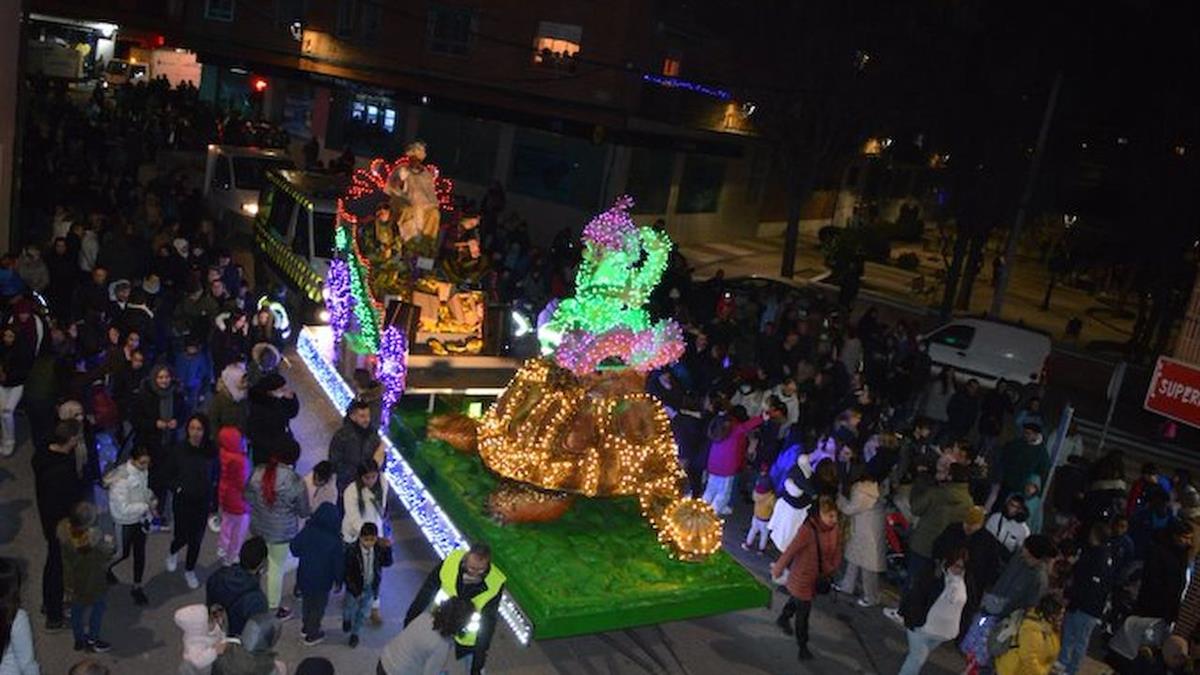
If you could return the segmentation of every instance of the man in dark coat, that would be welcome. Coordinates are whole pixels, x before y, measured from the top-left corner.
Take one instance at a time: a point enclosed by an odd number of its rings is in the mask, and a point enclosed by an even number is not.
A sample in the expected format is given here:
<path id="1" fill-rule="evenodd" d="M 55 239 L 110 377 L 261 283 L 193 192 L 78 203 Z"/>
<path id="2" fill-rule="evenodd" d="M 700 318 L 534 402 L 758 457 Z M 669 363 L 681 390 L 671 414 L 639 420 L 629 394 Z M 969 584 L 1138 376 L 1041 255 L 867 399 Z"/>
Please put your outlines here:
<path id="1" fill-rule="evenodd" d="M 267 598 L 260 586 L 259 575 L 266 566 L 267 548 L 265 541 L 260 537 L 252 537 L 244 542 L 239 552 L 239 560 L 237 564 L 223 567 L 210 576 L 206 583 L 206 605 L 219 604 L 225 608 L 228 620 L 227 635 L 239 636 L 250 617 L 268 610 Z"/>
<path id="2" fill-rule="evenodd" d="M 1004 566 L 1005 551 L 993 535 L 983 529 L 985 513 L 981 506 L 972 506 L 963 522 L 949 524 L 934 541 L 933 550 L 934 559 L 939 563 L 959 549 L 965 549 L 968 554 L 965 577 L 967 592 L 967 602 L 962 613 L 962 624 L 960 635 L 964 634 L 971 618 L 978 609 L 984 593 L 995 582 Z"/>
<path id="3" fill-rule="evenodd" d="M 72 315 L 76 320 L 95 321 L 103 316 L 109 307 L 110 303 L 108 292 L 108 274 L 107 269 L 98 265 L 92 270 L 90 279 L 77 287 L 72 302 Z"/>
<path id="4" fill-rule="evenodd" d="M 339 501 L 347 486 L 355 480 L 359 466 L 369 459 L 375 459 L 381 444 L 380 436 L 371 425 L 371 411 L 369 401 L 357 398 L 350 402 L 342 425 L 331 439 L 328 454 L 329 460 L 333 463 L 337 479 L 337 489 Z"/>
<path id="5" fill-rule="evenodd" d="M 273 448 L 282 447 L 284 442 L 293 438 L 289 423 L 299 412 L 299 402 L 294 392 L 288 388 L 285 378 L 277 373 L 270 373 L 258 381 L 250 390 L 248 395 L 249 405 L 246 434 L 251 444 L 251 452 L 254 465 L 266 463 Z"/>
<path id="6" fill-rule="evenodd" d="M 70 515 L 72 508 L 84 497 L 84 484 L 80 477 L 80 466 L 77 462 L 77 445 L 82 429 L 78 421 L 69 420 L 58 423 L 49 444 L 35 452 L 32 462 L 35 479 L 35 495 L 42 531 L 47 543 L 47 557 L 43 573 L 42 590 L 47 630 L 60 630 L 63 626 L 63 560 L 56 529 L 59 522 Z"/>
<path id="7" fill-rule="evenodd" d="M 1189 554 L 1193 537 L 1192 524 L 1176 520 L 1153 545 L 1146 559 L 1142 575 L 1142 580 L 1134 610 L 1136 616 L 1161 618 L 1170 623 L 1176 620 L 1186 582 L 1186 577 L 1190 562 Z"/>

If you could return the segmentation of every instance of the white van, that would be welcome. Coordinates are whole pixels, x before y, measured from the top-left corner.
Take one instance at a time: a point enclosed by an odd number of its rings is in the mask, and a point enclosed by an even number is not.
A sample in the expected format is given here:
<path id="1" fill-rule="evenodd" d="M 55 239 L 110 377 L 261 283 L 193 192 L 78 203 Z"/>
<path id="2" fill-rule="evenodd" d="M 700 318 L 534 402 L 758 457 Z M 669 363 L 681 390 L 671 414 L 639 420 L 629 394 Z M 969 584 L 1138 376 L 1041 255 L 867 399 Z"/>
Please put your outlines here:
<path id="1" fill-rule="evenodd" d="M 975 378 L 984 386 L 995 386 L 1000 379 L 1021 384 L 1043 384 L 1052 347 L 1049 335 L 1025 326 L 983 319 L 962 318 L 954 320 L 922 336 L 921 340 L 928 344 L 930 357 L 936 373 L 944 366 L 951 366 L 962 379 Z"/>
<path id="2" fill-rule="evenodd" d="M 260 192 L 266 185 L 266 172 L 270 169 L 287 169 L 295 166 L 284 150 L 209 144 L 206 164 L 204 192 L 210 211 L 220 224 L 249 223 L 258 213 Z"/>

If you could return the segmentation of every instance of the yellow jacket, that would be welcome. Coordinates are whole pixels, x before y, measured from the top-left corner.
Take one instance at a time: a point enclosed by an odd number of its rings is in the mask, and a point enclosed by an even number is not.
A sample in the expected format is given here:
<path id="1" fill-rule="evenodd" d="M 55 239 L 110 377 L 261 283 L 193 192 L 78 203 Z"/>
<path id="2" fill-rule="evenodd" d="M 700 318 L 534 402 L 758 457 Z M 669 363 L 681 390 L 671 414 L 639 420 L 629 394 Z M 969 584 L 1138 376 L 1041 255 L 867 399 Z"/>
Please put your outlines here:
<path id="1" fill-rule="evenodd" d="M 1048 675 L 1060 651 L 1060 636 L 1052 625 L 1036 613 L 1030 613 L 1022 622 L 1019 629 L 1017 645 L 995 660 L 995 670 L 998 675 Z"/>

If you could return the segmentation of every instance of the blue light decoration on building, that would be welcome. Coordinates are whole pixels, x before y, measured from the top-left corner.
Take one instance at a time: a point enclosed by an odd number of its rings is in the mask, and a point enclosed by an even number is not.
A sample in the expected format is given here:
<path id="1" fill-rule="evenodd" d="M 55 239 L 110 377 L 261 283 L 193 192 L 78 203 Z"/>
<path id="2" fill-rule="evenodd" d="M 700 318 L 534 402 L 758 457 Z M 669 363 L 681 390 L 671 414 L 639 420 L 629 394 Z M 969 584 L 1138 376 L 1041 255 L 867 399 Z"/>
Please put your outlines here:
<path id="1" fill-rule="evenodd" d="M 709 86 L 676 78 L 646 73 L 641 77 L 644 81 L 668 88 L 681 89 L 723 100 L 729 100 L 733 97 L 728 90 Z"/>
<path id="2" fill-rule="evenodd" d="M 385 448 L 386 460 L 383 473 L 393 491 L 398 497 L 438 556 L 443 559 L 454 549 L 469 547 L 469 543 L 457 529 L 389 438 L 385 432 L 381 437 Z M 339 411 L 344 411 L 355 393 L 324 354 L 317 335 L 318 328 L 308 327 L 301 331 L 297 343 L 297 351 L 330 403 Z M 512 630 L 519 644 L 523 646 L 528 645 L 534 628 L 506 589 L 500 605 L 500 614 Z"/>

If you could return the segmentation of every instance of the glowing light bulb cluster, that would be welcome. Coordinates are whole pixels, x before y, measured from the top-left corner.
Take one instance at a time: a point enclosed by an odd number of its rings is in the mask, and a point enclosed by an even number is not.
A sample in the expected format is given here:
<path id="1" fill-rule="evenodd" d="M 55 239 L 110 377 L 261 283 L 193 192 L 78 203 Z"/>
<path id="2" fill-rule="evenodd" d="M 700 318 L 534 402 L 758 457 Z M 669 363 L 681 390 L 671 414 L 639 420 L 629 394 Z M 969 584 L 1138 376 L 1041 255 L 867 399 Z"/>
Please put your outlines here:
<path id="1" fill-rule="evenodd" d="M 376 363 L 376 377 L 383 386 L 382 401 L 382 419 L 385 425 L 390 418 L 390 411 L 403 393 L 406 387 L 408 342 L 404 331 L 390 325 L 383 333 Z"/>
<path id="2" fill-rule="evenodd" d="M 672 242 L 665 234 L 648 227 L 637 227 L 628 213 L 633 204 L 632 198 L 623 196 L 608 210 L 596 216 L 585 228 L 583 234 L 583 257 L 576 275 L 575 296 L 562 301 L 538 334 L 548 340 L 556 340 L 558 344 L 543 344 L 543 352 L 553 351 L 557 363 L 578 375 L 588 374 L 609 362 L 644 373 L 675 361 L 683 352 L 682 330 L 672 319 L 653 323 L 645 306 L 667 267 Z"/>
<path id="3" fill-rule="evenodd" d="M 483 415 L 478 432 L 479 454 L 489 469 L 506 478 L 540 488 L 589 496 L 638 496 L 644 516 L 658 532 L 659 540 L 680 560 L 698 560 L 710 554 L 720 546 L 721 522 L 709 505 L 680 498 L 687 477 L 678 461 L 668 417 L 658 401 L 641 390 L 641 377 L 627 373 L 608 373 L 598 376 L 579 377 L 548 359 L 527 360 L 495 404 Z"/>

